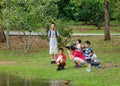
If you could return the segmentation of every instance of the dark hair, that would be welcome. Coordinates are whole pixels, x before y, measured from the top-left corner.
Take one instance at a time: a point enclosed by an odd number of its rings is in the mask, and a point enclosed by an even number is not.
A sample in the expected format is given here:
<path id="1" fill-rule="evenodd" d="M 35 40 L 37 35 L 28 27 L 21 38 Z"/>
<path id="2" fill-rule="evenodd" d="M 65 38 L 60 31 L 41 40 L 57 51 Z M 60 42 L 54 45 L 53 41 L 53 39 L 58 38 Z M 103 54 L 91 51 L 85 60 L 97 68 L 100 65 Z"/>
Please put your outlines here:
<path id="1" fill-rule="evenodd" d="M 86 41 L 85 43 L 89 45 L 91 44 L 90 41 Z"/>
<path id="2" fill-rule="evenodd" d="M 64 49 L 63 48 L 59 48 L 60 51 L 61 49 L 64 53 Z"/>
<path id="3" fill-rule="evenodd" d="M 53 22 L 51 22 L 50 25 L 54 24 L 55 26 L 57 25 Z"/>
<path id="4" fill-rule="evenodd" d="M 70 49 L 73 51 L 76 49 L 74 45 L 73 45 L 69 47 L 71 48 Z"/>
<path id="5" fill-rule="evenodd" d="M 78 39 L 78 42 L 81 43 L 81 39 Z"/>
<path id="6" fill-rule="evenodd" d="M 93 53 L 93 50 L 91 50 L 91 53 Z"/>

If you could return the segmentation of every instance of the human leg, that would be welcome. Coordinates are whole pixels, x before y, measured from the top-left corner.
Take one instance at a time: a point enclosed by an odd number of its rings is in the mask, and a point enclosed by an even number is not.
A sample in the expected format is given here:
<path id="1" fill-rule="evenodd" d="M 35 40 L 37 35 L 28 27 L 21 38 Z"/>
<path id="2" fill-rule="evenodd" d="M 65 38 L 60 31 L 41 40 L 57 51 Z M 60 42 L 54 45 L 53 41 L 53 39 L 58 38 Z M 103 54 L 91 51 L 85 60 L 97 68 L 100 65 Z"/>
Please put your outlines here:
<path id="1" fill-rule="evenodd" d="M 86 72 L 90 72 L 91 70 L 91 59 L 86 59 L 87 65 L 87 67 Z"/>
<path id="2" fill-rule="evenodd" d="M 81 64 L 78 57 L 75 57 L 73 60 L 76 65 L 73 67 L 77 68 L 81 67 Z"/>
<path id="3" fill-rule="evenodd" d="M 99 68 L 100 63 L 98 62 L 99 63 L 95 63 L 95 68 Z"/>
<path id="4" fill-rule="evenodd" d="M 63 70 L 66 64 L 65 60 L 63 58 L 62 60 L 60 60 L 61 67 Z"/>
<path id="5" fill-rule="evenodd" d="M 55 58 L 55 57 L 57 53 L 57 47 L 55 46 L 50 46 L 50 48 L 49 52 L 51 55 L 51 64 L 55 64 L 56 63 Z"/>
<path id="6" fill-rule="evenodd" d="M 56 63 L 55 59 L 55 55 L 53 54 L 50 56 L 52 57 L 51 62 L 51 64 L 55 64 Z"/>
<path id="7" fill-rule="evenodd" d="M 59 59 L 58 57 L 56 61 L 57 67 L 58 65 L 57 72 L 59 70 L 63 70 L 65 65 L 66 65 L 66 64 L 65 60 L 59 57 Z"/>

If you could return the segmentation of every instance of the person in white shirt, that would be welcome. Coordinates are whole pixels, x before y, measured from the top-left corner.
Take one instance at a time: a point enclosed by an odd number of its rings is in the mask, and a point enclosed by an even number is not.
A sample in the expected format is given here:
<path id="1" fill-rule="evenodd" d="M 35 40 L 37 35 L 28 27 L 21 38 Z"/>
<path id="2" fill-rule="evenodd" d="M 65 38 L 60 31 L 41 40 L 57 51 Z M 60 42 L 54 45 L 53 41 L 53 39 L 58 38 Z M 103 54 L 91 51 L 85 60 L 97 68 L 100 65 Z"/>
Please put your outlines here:
<path id="1" fill-rule="evenodd" d="M 81 39 L 78 39 L 76 43 L 76 46 L 77 50 L 81 52 L 82 53 L 83 53 L 83 49 L 82 51 L 83 45 L 81 43 Z"/>
<path id="2" fill-rule="evenodd" d="M 94 67 L 99 68 L 100 62 L 100 61 L 97 57 L 95 53 L 94 53 L 92 49 L 90 54 L 91 62 L 91 66 L 96 66 Z"/>
<path id="3" fill-rule="evenodd" d="M 57 56 L 58 50 L 58 43 L 57 38 L 59 35 L 58 30 L 56 30 L 56 27 L 54 23 L 51 23 L 50 30 L 48 32 L 49 41 L 49 45 L 50 49 L 49 50 L 49 54 L 52 55 L 52 59 L 51 64 L 55 64 L 56 63 L 55 58 L 56 54 Z"/>

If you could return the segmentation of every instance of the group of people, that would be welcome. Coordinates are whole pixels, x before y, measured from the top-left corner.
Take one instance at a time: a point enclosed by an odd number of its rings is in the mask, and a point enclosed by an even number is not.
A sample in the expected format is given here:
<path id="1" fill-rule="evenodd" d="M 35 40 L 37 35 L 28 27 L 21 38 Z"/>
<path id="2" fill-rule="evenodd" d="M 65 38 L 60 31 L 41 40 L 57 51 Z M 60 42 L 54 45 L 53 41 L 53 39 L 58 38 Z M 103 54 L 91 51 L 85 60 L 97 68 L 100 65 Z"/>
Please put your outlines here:
<path id="1" fill-rule="evenodd" d="M 100 61 L 99 60 L 96 55 L 93 51 L 91 47 L 91 45 L 90 41 L 85 41 L 85 46 L 81 43 L 81 39 L 78 39 L 76 43 L 66 47 L 67 49 L 68 54 L 70 58 L 75 64 L 74 68 L 75 66 L 75 68 L 79 68 L 86 63 L 87 63 L 87 67 L 86 71 L 88 72 L 92 71 L 91 70 L 92 65 L 94 67 L 99 68 Z M 49 32 L 48 30 L 49 44 L 50 48 L 49 50 L 49 54 L 53 56 L 52 57 L 51 64 L 57 64 L 58 68 L 57 66 L 57 71 L 62 70 L 63 70 L 66 65 L 66 58 L 67 60 L 65 53 L 64 55 L 64 50 L 63 48 L 59 48 L 58 50 L 58 46 L 57 37 L 61 35 L 59 33 L 56 29 L 56 27 L 54 23 L 51 23 L 50 28 Z"/>

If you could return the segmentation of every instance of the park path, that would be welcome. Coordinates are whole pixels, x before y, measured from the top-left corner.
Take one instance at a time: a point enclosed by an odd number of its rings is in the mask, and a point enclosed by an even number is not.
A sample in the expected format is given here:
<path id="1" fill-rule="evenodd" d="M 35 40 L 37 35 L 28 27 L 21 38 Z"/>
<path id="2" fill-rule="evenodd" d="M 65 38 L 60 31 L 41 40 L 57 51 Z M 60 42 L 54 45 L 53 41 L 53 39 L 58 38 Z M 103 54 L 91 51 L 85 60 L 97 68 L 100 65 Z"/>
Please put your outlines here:
<path id="1" fill-rule="evenodd" d="M 70 35 L 74 36 L 104 36 L 104 34 L 90 33 L 74 33 Z M 10 31 L 9 35 L 10 34 L 12 36 L 20 35 L 24 35 L 23 32 L 14 31 Z M 46 33 L 44 32 L 31 32 L 31 35 L 36 36 L 42 35 L 46 35 Z M 120 34 L 110 34 L 113 36 L 120 36 Z M 25 32 L 26 35 L 29 35 L 29 32 Z M 4 31 L 5 33 L 6 35 L 6 31 Z"/>

